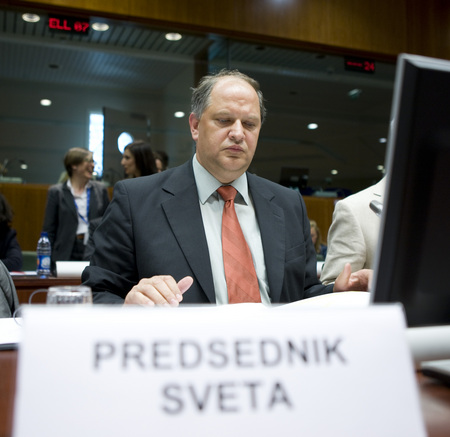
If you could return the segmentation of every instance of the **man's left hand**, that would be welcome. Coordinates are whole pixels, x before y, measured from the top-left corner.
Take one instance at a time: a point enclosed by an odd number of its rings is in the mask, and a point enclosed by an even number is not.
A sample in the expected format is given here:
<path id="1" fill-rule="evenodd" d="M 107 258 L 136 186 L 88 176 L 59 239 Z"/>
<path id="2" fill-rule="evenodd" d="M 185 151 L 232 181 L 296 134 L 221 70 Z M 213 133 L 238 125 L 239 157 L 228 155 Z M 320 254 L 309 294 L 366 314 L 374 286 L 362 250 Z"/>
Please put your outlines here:
<path id="1" fill-rule="evenodd" d="M 343 270 L 337 278 L 334 284 L 333 292 L 348 291 L 368 291 L 369 289 L 373 274 L 373 270 L 369 269 L 362 269 L 356 272 L 352 273 L 350 263 L 346 263 Z"/>

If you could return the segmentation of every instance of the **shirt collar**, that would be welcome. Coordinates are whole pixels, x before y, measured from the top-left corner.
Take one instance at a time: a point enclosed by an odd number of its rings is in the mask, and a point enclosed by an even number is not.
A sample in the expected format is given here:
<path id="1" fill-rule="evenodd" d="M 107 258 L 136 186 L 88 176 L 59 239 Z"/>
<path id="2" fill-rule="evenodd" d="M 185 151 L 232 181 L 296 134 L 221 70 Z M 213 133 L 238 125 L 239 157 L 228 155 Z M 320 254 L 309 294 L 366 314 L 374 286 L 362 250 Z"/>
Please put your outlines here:
<path id="1" fill-rule="evenodd" d="M 88 181 L 88 183 L 86 184 L 82 195 L 77 197 L 81 197 L 85 195 L 86 195 L 88 188 L 89 190 L 92 186 L 92 181 Z M 73 186 L 72 186 L 70 178 L 68 178 L 66 184 L 67 182 L 67 186 L 71 192 L 74 197 L 75 197 L 74 191 L 73 190 Z"/>
<path id="2" fill-rule="evenodd" d="M 211 195 L 218 196 L 216 191 L 222 184 L 197 161 L 196 153 L 193 158 L 193 170 L 199 196 L 199 199 L 202 204 L 205 204 Z M 249 205 L 250 201 L 248 191 L 248 186 L 246 172 L 230 184 L 234 187 L 247 205 Z"/>

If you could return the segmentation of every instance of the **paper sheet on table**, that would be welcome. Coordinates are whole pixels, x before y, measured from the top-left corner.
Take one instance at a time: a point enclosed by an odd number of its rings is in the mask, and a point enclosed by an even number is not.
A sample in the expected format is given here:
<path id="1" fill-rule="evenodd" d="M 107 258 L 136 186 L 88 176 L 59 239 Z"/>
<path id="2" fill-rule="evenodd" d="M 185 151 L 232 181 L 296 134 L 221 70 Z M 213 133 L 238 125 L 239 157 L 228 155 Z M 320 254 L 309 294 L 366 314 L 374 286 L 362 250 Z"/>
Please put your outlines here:
<path id="1" fill-rule="evenodd" d="M 60 278 L 74 278 L 78 277 L 81 278 L 81 275 L 85 267 L 89 265 L 89 261 L 56 261 L 56 276 Z"/>
<path id="2" fill-rule="evenodd" d="M 309 308 L 344 307 L 365 307 L 369 305 L 370 301 L 370 293 L 361 291 L 348 291 L 344 292 L 335 292 L 305 299 L 287 304 L 279 307 L 280 308 L 300 307 Z"/>
<path id="3" fill-rule="evenodd" d="M 0 318 L 0 349 L 7 349 L 11 348 L 19 343 L 21 335 L 21 318 Z"/>

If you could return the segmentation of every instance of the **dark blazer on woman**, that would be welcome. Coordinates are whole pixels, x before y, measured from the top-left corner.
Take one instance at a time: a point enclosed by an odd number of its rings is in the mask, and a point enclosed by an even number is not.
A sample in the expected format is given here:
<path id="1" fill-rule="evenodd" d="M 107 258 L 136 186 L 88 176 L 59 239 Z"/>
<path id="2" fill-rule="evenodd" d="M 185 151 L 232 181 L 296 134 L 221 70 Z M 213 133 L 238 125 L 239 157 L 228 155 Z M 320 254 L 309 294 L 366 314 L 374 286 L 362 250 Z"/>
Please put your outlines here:
<path id="1" fill-rule="evenodd" d="M 52 262 L 63 260 L 70 260 L 75 240 L 78 223 L 78 215 L 74 198 L 66 182 L 49 187 L 43 229 L 48 233 L 52 249 Z M 96 181 L 90 181 L 91 191 L 89 209 L 89 221 L 103 215 L 109 203 L 109 199 L 107 190 L 104 184 Z"/>
<path id="2" fill-rule="evenodd" d="M 22 269 L 22 265 L 23 261 L 21 248 L 17 240 L 16 235 L 16 231 L 5 224 L 0 225 L 0 258 L 6 268 L 10 271 L 19 271 Z"/>
<path id="3" fill-rule="evenodd" d="M 171 275 L 178 281 L 188 275 L 194 277 L 194 283 L 183 296 L 183 303 L 216 303 L 209 253 L 191 161 L 183 165 L 154 175 L 118 182 L 115 186 L 113 199 L 94 235 L 95 251 L 82 276 L 84 284 L 92 287 L 94 301 L 100 303 L 122 303 L 126 295 L 140 279 L 157 275 Z M 248 187 L 253 200 L 262 240 L 270 296 L 272 303 L 291 302 L 313 296 L 332 292 L 332 286 L 325 287 L 317 279 L 315 250 L 310 237 L 310 227 L 302 197 L 298 192 L 248 173 Z"/>
<path id="4" fill-rule="evenodd" d="M 13 316 L 15 311 L 19 308 L 19 302 L 15 286 L 9 273 L 7 269 L 4 264 L 0 260 L 0 318 L 5 318 Z"/>

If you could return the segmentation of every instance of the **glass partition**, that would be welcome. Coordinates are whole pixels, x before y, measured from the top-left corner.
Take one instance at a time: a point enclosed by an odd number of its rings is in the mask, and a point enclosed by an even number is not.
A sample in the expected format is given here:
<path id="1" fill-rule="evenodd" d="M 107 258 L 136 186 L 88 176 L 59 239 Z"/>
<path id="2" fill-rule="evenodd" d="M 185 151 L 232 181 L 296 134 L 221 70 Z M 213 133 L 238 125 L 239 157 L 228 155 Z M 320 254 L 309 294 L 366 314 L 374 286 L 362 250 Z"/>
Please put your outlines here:
<path id="1" fill-rule="evenodd" d="M 382 176 L 386 144 L 382 140 L 387 137 L 395 64 L 376 62 L 373 73 L 346 70 L 344 56 L 235 40 L 218 35 L 181 34 L 178 40 L 175 35 L 166 36 L 174 29 L 154 29 L 141 24 L 90 16 L 88 34 L 67 31 L 74 24 L 61 18 L 50 26 L 49 15 L 40 13 L 39 22 L 25 22 L 22 17 L 23 11 L 4 9 L 0 11 L 0 56 L 2 60 L 0 71 L 0 92 L 2 96 L 0 107 L 0 163 L 4 177 L 19 178 L 29 183 L 56 184 L 63 169 L 62 160 L 68 148 L 89 146 L 89 115 L 107 108 L 114 111 L 144 116 L 149 127 L 147 134 L 155 150 L 163 150 L 169 155 L 169 167 L 178 165 L 190 158 L 194 150 L 188 123 L 191 89 L 203 74 L 223 68 L 236 68 L 256 78 L 261 84 L 268 111 L 267 121 L 262 129 L 258 148 L 250 170 L 276 182 L 280 182 L 282 171 L 294 174 L 292 182 L 296 184 L 296 168 L 302 179 L 302 188 L 309 194 L 317 194 L 356 191 L 371 184 Z M 106 24 L 110 27 L 103 32 L 91 29 L 94 22 Z M 49 106 L 41 106 L 40 101 L 45 98 L 52 102 Z M 24 160 L 28 167 L 24 170 L 18 163 Z"/>

